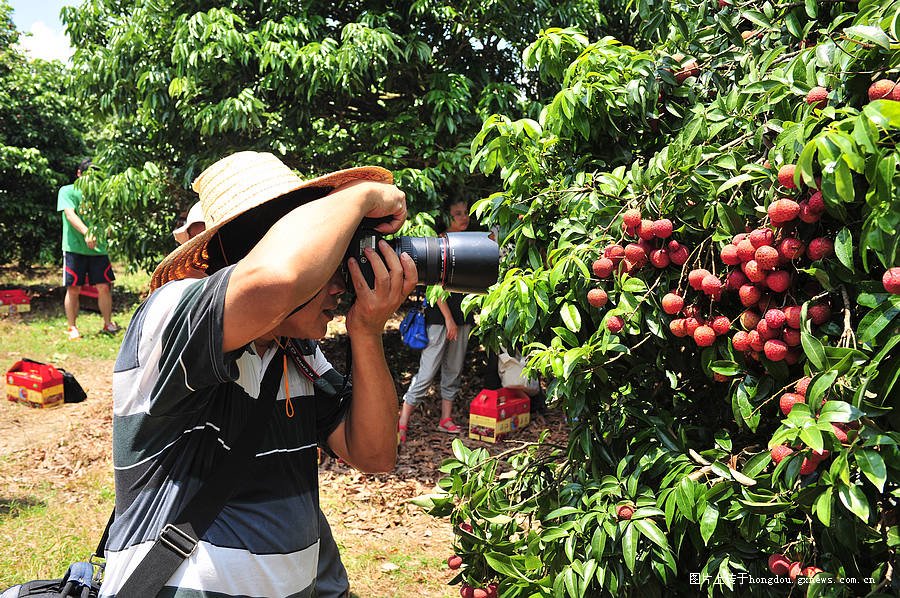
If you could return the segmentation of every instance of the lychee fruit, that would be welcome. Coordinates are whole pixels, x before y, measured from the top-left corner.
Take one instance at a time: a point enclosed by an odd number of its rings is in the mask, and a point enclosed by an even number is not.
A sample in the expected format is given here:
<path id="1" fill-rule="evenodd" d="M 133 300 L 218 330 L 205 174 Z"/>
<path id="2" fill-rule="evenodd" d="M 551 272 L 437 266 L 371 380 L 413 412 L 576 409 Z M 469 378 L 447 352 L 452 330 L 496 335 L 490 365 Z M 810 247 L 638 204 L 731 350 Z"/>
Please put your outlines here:
<path id="1" fill-rule="evenodd" d="M 809 306 L 807 310 L 807 313 L 810 320 L 814 325 L 821 325 L 830 320 L 831 316 L 831 310 L 827 303 L 817 303 Z"/>
<path id="2" fill-rule="evenodd" d="M 803 576 L 809 578 L 815 577 L 818 573 L 822 573 L 824 571 L 818 567 L 814 566 L 809 566 L 802 569 L 801 574 Z"/>
<path id="3" fill-rule="evenodd" d="M 655 237 L 662 239 L 667 239 L 672 235 L 673 229 L 673 224 L 671 220 L 667 219 L 660 219 L 653 222 L 652 229 Z"/>
<path id="4" fill-rule="evenodd" d="M 799 204 L 800 208 L 798 216 L 801 221 L 808 224 L 812 224 L 818 222 L 822 214 L 814 212 L 806 201 L 801 201 Z"/>
<path id="5" fill-rule="evenodd" d="M 632 264 L 635 268 L 639 268 L 647 264 L 647 254 L 643 248 L 636 244 L 631 243 L 626 246 L 624 251 L 625 259 Z"/>
<path id="6" fill-rule="evenodd" d="M 722 283 L 719 278 L 712 274 L 709 274 L 702 279 L 701 284 L 702 291 L 706 294 L 712 297 L 716 297 L 720 296 L 722 289 Z"/>
<path id="7" fill-rule="evenodd" d="M 847 442 L 848 439 L 847 428 L 844 424 L 840 423 L 832 423 L 832 430 L 835 436 L 839 442 L 843 444 Z"/>
<path id="8" fill-rule="evenodd" d="M 900 267 L 894 267 L 887 270 L 882 277 L 882 283 L 886 292 L 896 295 L 900 295 Z"/>
<path id="9" fill-rule="evenodd" d="M 779 336 L 779 331 L 771 329 L 764 318 L 757 323 L 756 330 L 763 341 L 766 341 L 780 337 Z"/>
<path id="10" fill-rule="evenodd" d="M 715 382 L 722 383 L 730 381 L 730 377 L 723 374 L 717 373 L 719 372 L 714 372 L 713 375 L 713 379 Z"/>
<path id="11" fill-rule="evenodd" d="M 786 319 L 784 312 L 779 309 L 776 308 L 768 310 L 765 314 L 765 320 L 770 329 L 779 329 L 784 326 Z"/>
<path id="12" fill-rule="evenodd" d="M 736 245 L 739 257 L 743 263 L 754 259 L 756 250 L 751 241 L 747 238 L 743 239 Z"/>
<path id="13" fill-rule="evenodd" d="M 667 251 L 663 249 L 657 249 L 650 252 L 649 259 L 653 266 L 660 269 L 665 268 L 670 264 L 670 258 Z"/>
<path id="14" fill-rule="evenodd" d="M 630 520 L 634 514 L 634 510 L 633 506 L 629 505 L 621 505 L 617 507 L 616 513 L 618 520 Z"/>
<path id="15" fill-rule="evenodd" d="M 820 191 L 816 191 L 811 194 L 807 201 L 809 208 L 812 212 L 817 214 L 821 214 L 825 212 L 826 208 L 822 194 Z"/>
<path id="16" fill-rule="evenodd" d="M 705 277 L 711 275 L 710 271 L 703 269 L 695 269 L 688 273 L 688 281 L 691 287 L 698 291 L 702 289 L 702 283 Z"/>
<path id="17" fill-rule="evenodd" d="M 617 244 L 614 244 L 607 247 L 604 251 L 604 256 L 613 262 L 615 268 L 625 257 L 625 250 L 622 246 Z"/>
<path id="18" fill-rule="evenodd" d="M 747 333 L 743 331 L 737 331 L 732 338 L 732 344 L 735 350 L 741 352 L 748 351 L 750 348 L 749 339 Z"/>
<path id="19" fill-rule="evenodd" d="M 809 91 L 806 98 L 806 103 L 816 108 L 821 109 L 827 105 L 828 101 L 828 90 L 825 88 L 820 86 L 816 86 Z"/>
<path id="20" fill-rule="evenodd" d="M 798 216 L 800 208 L 799 204 L 791 199 L 781 198 L 771 203 L 768 208 L 768 213 L 771 223 L 776 226 L 781 226 L 793 220 Z"/>
<path id="21" fill-rule="evenodd" d="M 689 317 L 691 316 L 685 318 L 685 329 L 687 336 L 693 337 L 697 329 L 704 324 L 703 320 L 696 317 Z"/>
<path id="22" fill-rule="evenodd" d="M 829 238 L 821 237 L 811 240 L 807 248 L 807 256 L 809 259 L 814 261 L 823 259 L 833 254 L 834 250 L 834 244 Z"/>
<path id="23" fill-rule="evenodd" d="M 591 306 L 599 308 L 605 306 L 608 301 L 608 296 L 606 290 L 599 288 L 593 288 L 588 291 L 587 296 L 588 301 Z"/>
<path id="24" fill-rule="evenodd" d="M 785 237 L 778 243 L 778 252 L 780 256 L 789 261 L 801 258 L 805 251 L 805 244 L 799 239 L 795 237 Z"/>
<path id="25" fill-rule="evenodd" d="M 472 598 L 488 598 L 488 590 L 485 588 L 474 588 Z"/>
<path id="26" fill-rule="evenodd" d="M 799 394 L 791 393 L 784 393 L 780 399 L 779 404 L 782 413 L 786 416 L 788 415 L 795 404 L 800 403 L 805 403 L 805 398 Z"/>
<path id="27" fill-rule="evenodd" d="M 764 348 L 764 352 L 767 358 L 771 361 L 780 361 L 784 360 L 786 355 L 787 355 L 788 349 L 787 345 L 781 340 L 772 339 L 765 342 Z"/>
<path id="28" fill-rule="evenodd" d="M 632 208 L 625 211 L 623 215 L 623 222 L 626 226 L 633 227 L 638 227 L 641 223 L 641 212 L 637 209 Z"/>
<path id="29" fill-rule="evenodd" d="M 606 257 L 602 257 L 592 262 L 592 270 L 595 276 L 602 279 L 608 278 L 613 272 L 615 265 L 612 260 Z"/>
<path id="30" fill-rule="evenodd" d="M 800 379 L 796 382 L 795 387 L 796 393 L 803 397 L 807 396 L 806 395 L 807 389 L 812 379 L 808 376 Z"/>
<path id="31" fill-rule="evenodd" d="M 766 278 L 766 272 L 761 268 L 756 260 L 751 260 L 742 265 L 742 270 L 743 272 L 751 282 L 758 283 L 764 281 Z"/>
<path id="32" fill-rule="evenodd" d="M 740 264 L 741 260 L 736 246 L 732 244 L 728 244 L 723 247 L 720 253 L 720 257 L 723 263 L 732 266 Z"/>
<path id="33" fill-rule="evenodd" d="M 768 566 L 770 571 L 777 576 L 787 575 L 788 574 L 791 562 L 782 554 L 772 554 L 768 560 Z"/>
<path id="34" fill-rule="evenodd" d="M 712 320 L 711 327 L 715 331 L 716 335 L 723 335 L 727 333 L 731 328 L 731 323 L 730 319 L 726 316 L 721 315 L 716 317 Z"/>
<path id="35" fill-rule="evenodd" d="M 759 228 L 749 233 L 749 239 L 752 245 L 757 249 L 763 246 L 771 246 L 774 239 L 774 235 L 772 230 L 767 228 Z"/>
<path id="36" fill-rule="evenodd" d="M 654 230 L 654 221 L 647 219 L 642 219 L 640 224 L 638 228 L 638 235 L 641 239 L 649 241 L 653 239 L 655 235 Z"/>
<path id="37" fill-rule="evenodd" d="M 689 257 L 689 249 L 683 245 L 678 245 L 673 251 L 672 244 L 676 242 L 670 242 L 668 248 L 668 252 L 671 263 L 677 266 L 681 266 L 686 263 Z"/>
<path id="38" fill-rule="evenodd" d="M 700 69 L 696 60 L 691 58 L 682 66 L 680 70 L 674 73 L 674 78 L 679 85 L 683 83 L 687 78 L 699 75 Z"/>
<path id="39" fill-rule="evenodd" d="M 458 555 L 453 555 L 448 558 L 447 562 L 448 566 L 451 570 L 455 570 L 459 569 L 463 561 L 462 557 Z"/>
<path id="40" fill-rule="evenodd" d="M 748 237 L 748 233 L 737 233 L 732 239 L 732 243 L 736 246 L 743 240 L 747 238 Z"/>
<path id="41" fill-rule="evenodd" d="M 745 330 L 755 330 L 756 327 L 761 319 L 761 316 L 756 312 L 752 310 L 748 309 L 741 313 L 740 317 L 740 321 Z"/>
<path id="42" fill-rule="evenodd" d="M 764 340 L 760 336 L 757 330 L 752 330 L 748 332 L 748 339 L 750 346 L 751 350 L 757 352 L 763 351 L 764 347 Z"/>
<path id="43" fill-rule="evenodd" d="M 795 171 L 795 164 L 786 164 L 779 169 L 777 177 L 780 184 L 786 188 L 793 189 L 797 187 L 794 181 Z"/>
<path id="44" fill-rule="evenodd" d="M 778 465 L 785 457 L 790 455 L 794 453 L 794 452 L 789 446 L 785 445 L 779 445 L 772 448 L 770 452 L 771 459 Z"/>
<path id="45" fill-rule="evenodd" d="M 617 333 L 624 328 L 624 320 L 619 316 L 612 316 L 606 321 L 606 326 L 609 331 L 613 333 Z"/>
<path id="46" fill-rule="evenodd" d="M 664 296 L 661 302 L 663 311 L 670 315 L 678 314 L 682 309 L 684 305 L 684 300 L 679 294 L 669 292 Z"/>
<path id="47" fill-rule="evenodd" d="M 782 339 L 788 347 L 796 347 L 801 345 L 801 336 L 800 331 L 792 328 L 785 328 L 782 333 Z M 787 356 L 786 359 L 787 362 Z"/>
<path id="48" fill-rule="evenodd" d="M 894 91 L 896 84 L 895 82 L 887 79 L 882 79 L 874 82 L 868 89 L 868 97 L 871 102 L 879 99 L 891 99 L 892 94 Z"/>
<path id="49" fill-rule="evenodd" d="M 800 470 L 800 474 L 804 475 L 808 475 L 813 473 L 817 468 L 820 462 L 821 461 L 811 458 L 805 457 L 801 464 Z"/>
<path id="50" fill-rule="evenodd" d="M 793 305 L 784 307 L 783 311 L 785 315 L 785 324 L 791 328 L 800 329 L 801 317 L 802 310 L 799 306 Z"/>
<path id="51" fill-rule="evenodd" d="M 788 575 L 792 581 L 796 581 L 796 578 L 801 575 L 802 569 L 802 564 L 799 562 L 792 562 L 789 566 Z M 801 470 L 802 473 L 802 467 Z"/>
<path id="52" fill-rule="evenodd" d="M 761 292 L 759 288 L 753 285 L 744 285 L 739 290 L 739 297 L 743 306 L 748 307 L 757 303 L 761 297 Z"/>
<path id="53" fill-rule="evenodd" d="M 725 286 L 726 290 L 738 291 L 740 287 L 747 283 L 749 280 L 743 272 L 739 270 L 733 270 L 726 276 Z"/>
<path id="54" fill-rule="evenodd" d="M 688 335 L 685 328 L 685 319 L 679 319 L 673 319 L 669 324 L 669 328 L 673 335 L 677 337 L 684 337 Z"/>
<path id="55" fill-rule="evenodd" d="M 705 325 L 701 325 L 693 332 L 693 337 L 697 345 L 701 347 L 706 347 L 711 346 L 715 342 L 716 334 L 713 328 Z"/>
<path id="56" fill-rule="evenodd" d="M 460 594 L 461 598 L 474 598 L 475 588 L 465 583 L 464 582 L 460 588 Z"/>
<path id="57" fill-rule="evenodd" d="M 776 270 L 769 273 L 766 277 L 766 286 L 775 293 L 781 293 L 787 291 L 791 283 L 791 275 L 789 272 L 782 270 Z"/>
<path id="58" fill-rule="evenodd" d="M 754 258 L 760 268 L 764 270 L 773 270 L 779 265 L 779 254 L 777 249 L 768 245 L 763 245 L 756 249 Z"/>

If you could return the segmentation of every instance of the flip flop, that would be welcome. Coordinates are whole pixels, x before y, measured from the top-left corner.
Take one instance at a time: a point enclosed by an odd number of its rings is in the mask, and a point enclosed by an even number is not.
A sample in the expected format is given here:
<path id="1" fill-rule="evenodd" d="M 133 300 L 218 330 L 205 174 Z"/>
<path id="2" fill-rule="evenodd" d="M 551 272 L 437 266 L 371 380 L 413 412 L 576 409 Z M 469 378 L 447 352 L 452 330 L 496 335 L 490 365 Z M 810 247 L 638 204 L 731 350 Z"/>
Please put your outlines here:
<path id="1" fill-rule="evenodd" d="M 453 422 L 450 417 L 440 420 L 438 426 L 438 430 L 446 433 L 453 434 L 457 434 L 461 432 L 461 428 Z"/>

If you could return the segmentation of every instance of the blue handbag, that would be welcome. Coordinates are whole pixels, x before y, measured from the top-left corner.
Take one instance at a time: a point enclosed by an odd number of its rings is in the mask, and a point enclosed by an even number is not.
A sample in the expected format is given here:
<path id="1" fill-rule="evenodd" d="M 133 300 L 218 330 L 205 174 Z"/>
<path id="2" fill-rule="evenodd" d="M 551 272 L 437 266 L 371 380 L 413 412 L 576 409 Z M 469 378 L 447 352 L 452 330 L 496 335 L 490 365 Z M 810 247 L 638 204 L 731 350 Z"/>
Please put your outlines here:
<path id="1" fill-rule="evenodd" d="M 426 303 L 424 299 L 421 304 L 407 313 L 399 327 L 402 342 L 413 350 L 423 350 L 428 344 L 428 340 L 424 310 Z"/>

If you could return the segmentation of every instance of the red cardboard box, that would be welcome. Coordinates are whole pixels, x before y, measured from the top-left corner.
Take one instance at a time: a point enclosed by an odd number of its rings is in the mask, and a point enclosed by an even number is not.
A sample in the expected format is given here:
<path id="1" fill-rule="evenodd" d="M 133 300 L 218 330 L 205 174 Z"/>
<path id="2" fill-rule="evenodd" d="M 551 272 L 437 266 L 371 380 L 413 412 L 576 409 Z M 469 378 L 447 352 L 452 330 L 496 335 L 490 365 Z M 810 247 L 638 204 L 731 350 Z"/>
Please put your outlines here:
<path id="1" fill-rule="evenodd" d="M 530 421 L 530 397 L 521 390 L 505 388 L 494 390 L 483 389 L 472 401 L 470 405 L 470 419 L 469 438 L 494 443 L 508 435 L 527 426 Z"/>
<path id="2" fill-rule="evenodd" d="M 38 408 L 47 408 L 61 406 L 64 401 L 62 373 L 54 366 L 22 360 L 17 362 L 6 372 L 6 392 L 7 400 Z"/>
<path id="3" fill-rule="evenodd" d="M 30 299 L 23 289 L 9 289 L 7 290 L 0 290 L 0 315 L 6 315 L 30 311 Z"/>

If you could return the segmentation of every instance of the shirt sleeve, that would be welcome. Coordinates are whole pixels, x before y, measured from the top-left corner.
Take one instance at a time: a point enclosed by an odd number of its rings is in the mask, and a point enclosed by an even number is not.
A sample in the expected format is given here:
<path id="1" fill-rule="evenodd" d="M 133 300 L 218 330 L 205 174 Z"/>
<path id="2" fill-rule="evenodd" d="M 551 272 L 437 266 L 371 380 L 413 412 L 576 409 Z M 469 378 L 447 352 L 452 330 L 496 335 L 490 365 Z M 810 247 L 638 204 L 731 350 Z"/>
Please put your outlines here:
<path id="1" fill-rule="evenodd" d="M 148 346 L 152 352 L 158 355 L 155 382 L 151 391 L 148 412 L 153 415 L 162 415 L 176 410 L 180 412 L 202 408 L 201 404 L 183 405 L 183 399 L 201 389 L 235 380 L 239 373 L 235 361 L 244 349 L 227 353 L 223 352 L 223 328 L 225 295 L 233 266 L 202 279 L 188 280 L 169 283 L 156 292 L 162 294 L 149 309 L 142 323 L 141 344 Z"/>
<path id="2" fill-rule="evenodd" d="M 60 188 L 58 195 L 57 211 L 63 211 L 68 208 L 77 209 L 78 207 L 78 200 L 74 186 L 68 185 Z"/>

